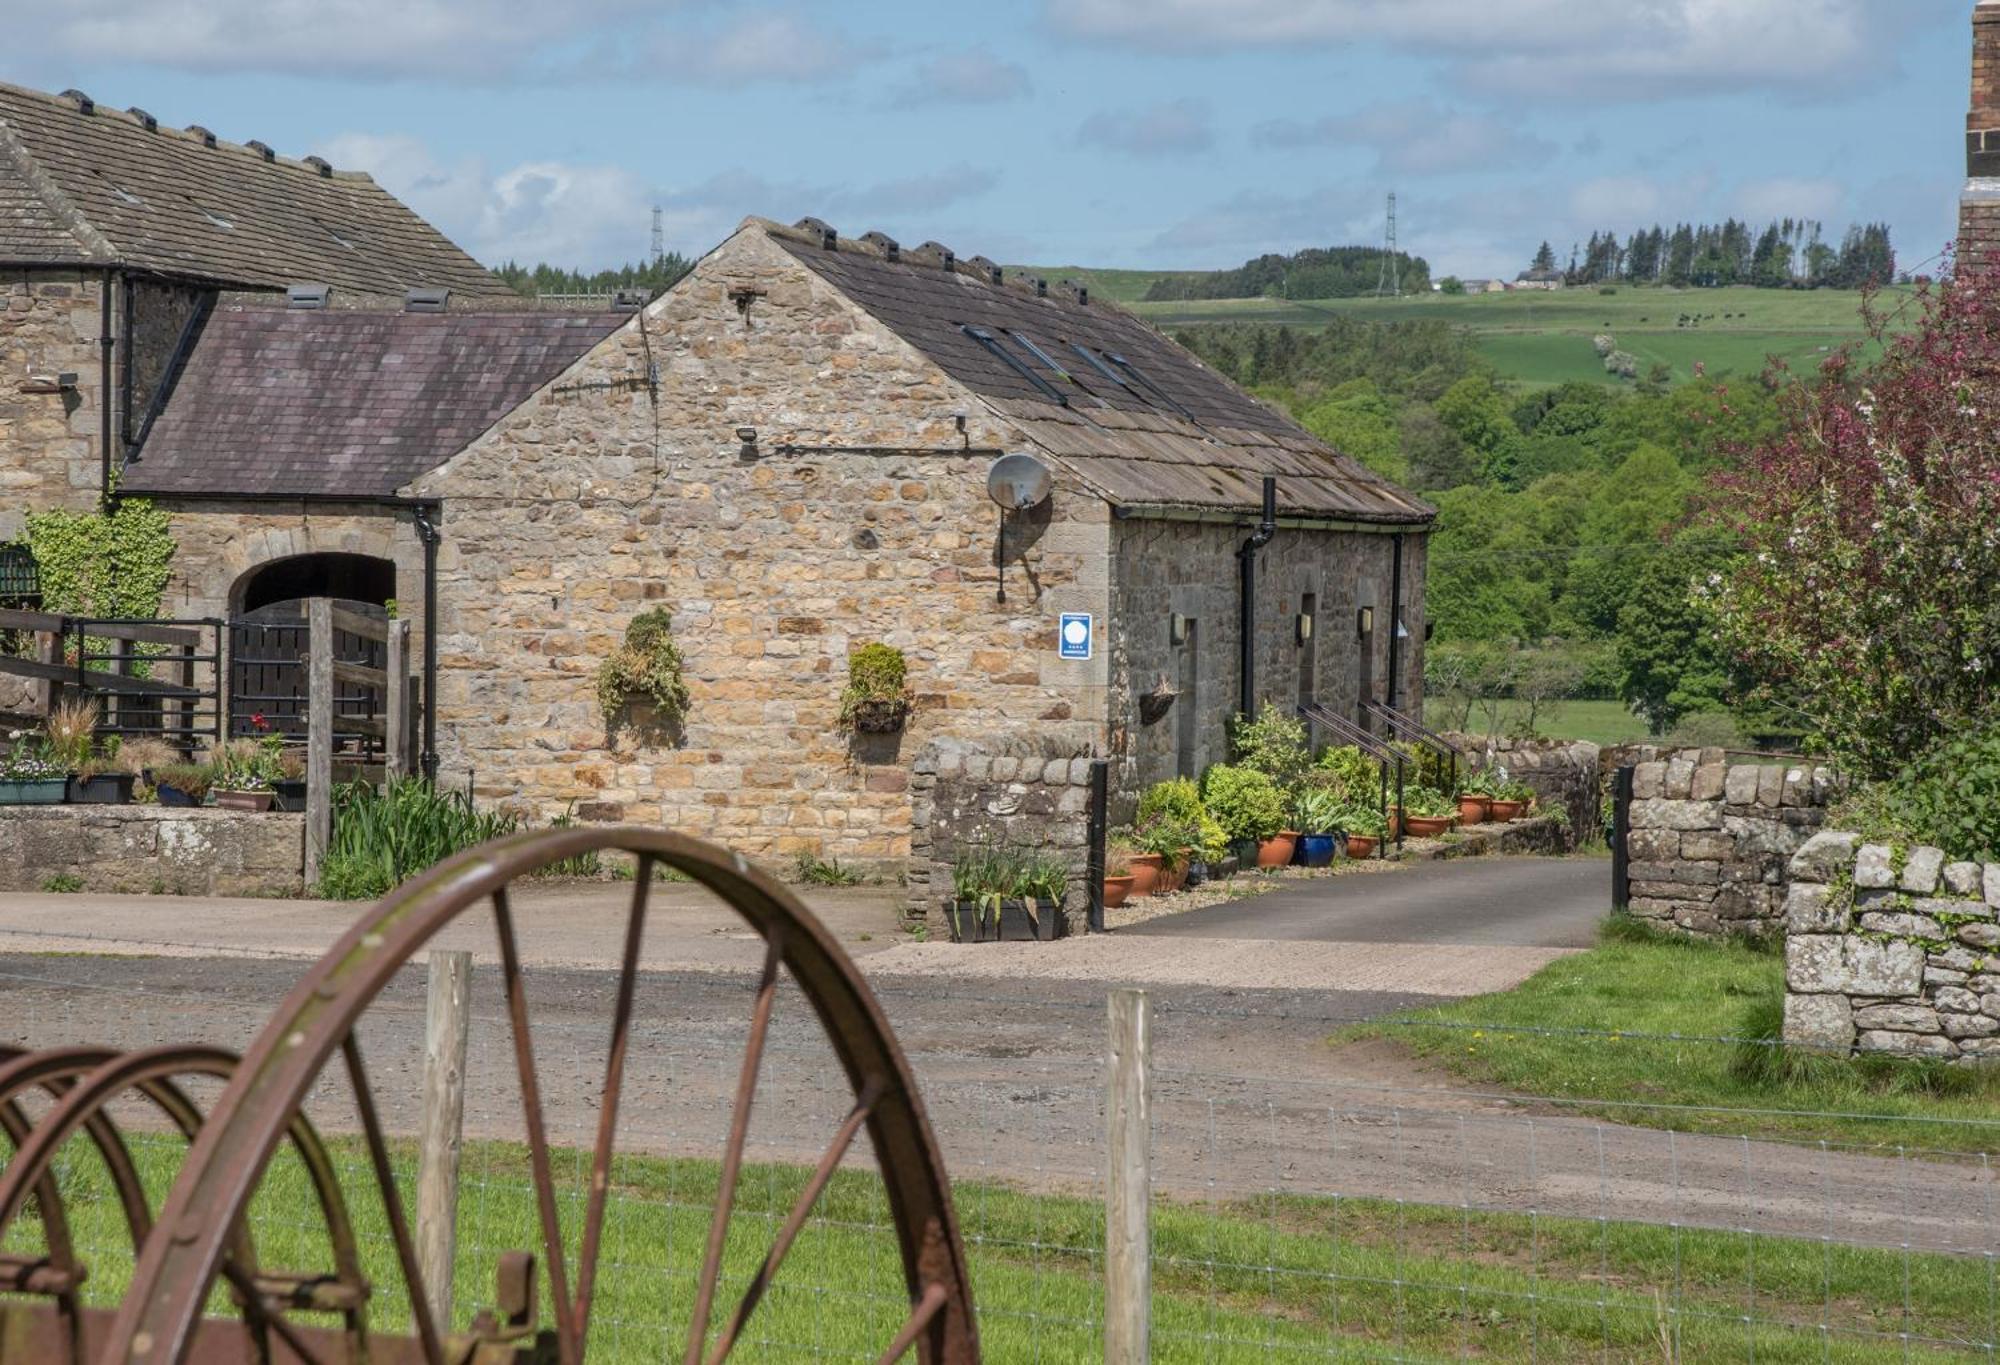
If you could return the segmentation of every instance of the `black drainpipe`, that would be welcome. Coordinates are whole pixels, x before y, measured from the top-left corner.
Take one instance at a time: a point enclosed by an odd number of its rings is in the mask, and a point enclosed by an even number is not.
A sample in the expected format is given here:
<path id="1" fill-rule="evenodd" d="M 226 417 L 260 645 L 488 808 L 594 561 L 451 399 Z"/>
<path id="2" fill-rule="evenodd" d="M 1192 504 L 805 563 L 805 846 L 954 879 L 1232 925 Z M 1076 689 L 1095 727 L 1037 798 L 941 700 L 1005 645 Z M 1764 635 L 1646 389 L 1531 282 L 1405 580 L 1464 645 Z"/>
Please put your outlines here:
<path id="1" fill-rule="evenodd" d="M 1390 710 L 1398 709 L 1399 692 L 1398 679 L 1400 635 L 1402 630 L 1402 577 L 1404 533 L 1398 532 L 1393 535 L 1392 579 L 1391 602 L 1392 612 L 1389 627 L 1387 705 Z"/>
<path id="2" fill-rule="evenodd" d="M 1244 541 L 1238 552 L 1241 596 L 1239 611 L 1240 658 L 1240 712 L 1246 720 L 1255 720 L 1255 656 L 1256 648 L 1255 575 L 1256 553 L 1273 539 L 1276 530 L 1275 511 L 1276 478 L 1267 476 L 1263 480 L 1261 521 L 1256 532 Z"/>
<path id="3" fill-rule="evenodd" d="M 424 701 L 420 766 L 426 780 L 435 783 L 439 758 L 436 747 L 437 609 L 437 552 L 441 533 L 432 518 L 437 509 L 435 504 L 417 506 L 414 515 L 414 522 L 424 546 L 424 617 L 423 677 Z"/>
<path id="4" fill-rule="evenodd" d="M 112 324 L 112 301 L 114 273 L 107 267 L 102 273 L 100 319 L 100 383 L 101 507 L 109 509 L 113 495 L 111 446 L 113 437 L 112 396 L 112 357 L 116 344 Z"/>

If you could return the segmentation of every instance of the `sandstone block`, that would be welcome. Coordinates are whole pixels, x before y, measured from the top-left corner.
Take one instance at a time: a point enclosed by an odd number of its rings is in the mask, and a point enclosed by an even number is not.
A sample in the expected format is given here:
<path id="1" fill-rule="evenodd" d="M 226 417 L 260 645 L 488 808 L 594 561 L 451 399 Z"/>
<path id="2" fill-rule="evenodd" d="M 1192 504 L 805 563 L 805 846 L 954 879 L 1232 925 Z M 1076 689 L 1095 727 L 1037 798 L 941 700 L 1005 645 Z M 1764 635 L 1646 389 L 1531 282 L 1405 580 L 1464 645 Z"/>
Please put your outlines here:
<path id="1" fill-rule="evenodd" d="M 1812 786 L 1810 770 L 1800 767 L 1790 767 L 1783 770 L 1780 803 L 1783 807 L 1798 807 L 1810 804 L 1812 796 Z"/>
<path id="2" fill-rule="evenodd" d="M 1965 973 L 1927 966 L 1924 972 L 1923 980 L 1925 989 L 1933 992 L 1941 988 L 1964 986 L 1968 979 Z M 1977 997 L 1975 996 L 1975 1009 Z"/>
<path id="3" fill-rule="evenodd" d="M 1719 865 L 1714 862 L 1695 862 L 1682 859 L 1668 862 L 1634 862 L 1629 869 L 1629 875 L 1635 882 L 1664 883 L 1681 883 L 1693 885 L 1715 885 L 1719 880 Z"/>
<path id="4" fill-rule="evenodd" d="M 1810 837 L 1793 855 L 1788 864 L 1788 872 L 1793 881 L 1828 882 L 1852 865 L 1860 839 L 1859 835 L 1845 832 L 1823 831 Z"/>
<path id="5" fill-rule="evenodd" d="M 1635 826 L 1685 831 L 1721 828 L 1721 813 L 1714 804 L 1682 800 L 1659 799 L 1632 802 L 1632 816 Z"/>
<path id="6" fill-rule="evenodd" d="M 1080 786 L 1089 786 L 1092 760 L 1086 756 L 1070 759 L 1068 766 L 1068 780 L 1071 785 Z"/>
<path id="7" fill-rule="evenodd" d="M 1723 932 L 1720 918 L 1711 912 L 1694 907 L 1682 906 L 1675 911 L 1674 922 L 1683 932 L 1702 937 L 1711 938 L 1720 937 Z"/>
<path id="8" fill-rule="evenodd" d="M 1981 999 L 1979 995 L 1959 986 L 1946 985 L 1935 988 L 1932 997 L 1937 1008 L 1941 1011 L 1963 1013 L 1981 1013 Z"/>
<path id="9" fill-rule="evenodd" d="M 1889 1031 L 1870 1031 L 1861 1031 L 1857 1041 L 1858 1051 L 1914 1057 L 1935 1058 L 1951 1058 L 1958 1055 L 1958 1046 L 1951 1040 L 1941 1036 Z"/>
<path id="10" fill-rule="evenodd" d="M 1786 994 L 1784 1005 L 1783 1040 L 1788 1044 L 1846 1052 L 1853 1047 L 1857 1034 L 1850 1000 L 1844 995 Z"/>
<path id="11" fill-rule="evenodd" d="M 1660 762 L 1644 762 L 1635 766 L 1633 781 L 1633 796 L 1635 801 L 1661 799 L 1663 792 L 1665 764 Z"/>
<path id="12" fill-rule="evenodd" d="M 1983 1038 L 2000 1036 L 2000 1019 L 1981 1014 L 1947 1014 L 1941 1016 L 1942 1033 L 1953 1039 Z"/>
<path id="13" fill-rule="evenodd" d="M 1912 938 L 1941 939 L 1945 936 L 1943 926 L 1929 917 L 1917 914 L 1890 912 L 1860 914 L 1860 927 L 1866 931 Z"/>
<path id="14" fill-rule="evenodd" d="M 1661 797 L 1670 800 L 1690 800 L 1695 764 L 1687 758 L 1675 758 L 1667 762 L 1664 767 Z"/>
<path id="15" fill-rule="evenodd" d="M 1935 847 L 1919 846 L 1910 851 L 1898 884 L 1903 890 L 1916 895 L 1929 896 L 1937 890 L 1944 861 L 1944 853 Z"/>
<path id="16" fill-rule="evenodd" d="M 1728 768 L 1724 786 L 1724 799 L 1729 805 L 1746 806 L 1756 803 L 1759 768 L 1751 765 L 1737 765 Z"/>
<path id="17" fill-rule="evenodd" d="M 1726 786 L 1727 769 L 1722 763 L 1704 763 L 1694 770 L 1690 794 L 1693 800 L 1711 801 L 1723 798 Z"/>
<path id="18" fill-rule="evenodd" d="M 1674 830 L 1642 829 L 1635 828 L 1629 832 L 1627 846 L 1628 855 L 1635 861 L 1659 861 L 1670 860 L 1680 855 L 1683 835 Z"/>
<path id="19" fill-rule="evenodd" d="M 1857 888 L 1884 889 L 1895 887 L 1897 879 L 1892 860 L 1892 850 L 1885 844 L 1864 844 L 1857 851 L 1854 870 L 1854 883 Z"/>
<path id="20" fill-rule="evenodd" d="M 1983 898 L 1989 906 L 2000 908 L 2000 863 L 1990 863 L 1985 866 L 1983 878 Z"/>
<path id="21" fill-rule="evenodd" d="M 1962 925 L 1955 934 L 1959 941 L 1977 949 L 1989 950 L 2000 949 L 2000 925 L 1984 923 Z"/>
<path id="22" fill-rule="evenodd" d="M 1771 766 L 1763 766 L 1758 769 L 1757 805 L 1774 808 L 1780 806 L 1785 774 L 1784 769 Z"/>
<path id="23" fill-rule="evenodd" d="M 1831 993 L 1885 997 L 1912 996 L 1920 990 L 1926 955 L 1919 944 L 1897 941 L 1879 942 L 1838 935 L 1798 935 L 1786 940 L 1786 979 L 1790 990 L 1808 994 Z"/>
<path id="24" fill-rule="evenodd" d="M 1811 934 L 1844 933 L 1848 928 L 1850 913 L 1845 901 L 1835 897 L 1831 887 L 1807 883 L 1796 883 L 1789 888 L 1784 907 L 1785 926 L 1787 934 Z"/>
<path id="25" fill-rule="evenodd" d="M 1721 828 L 1733 838 L 1739 854 L 1767 855 L 1775 858 L 1788 859 L 1808 836 L 1803 830 L 1778 819 L 1730 815 L 1722 819 Z"/>
<path id="26" fill-rule="evenodd" d="M 1714 903 L 1715 912 L 1723 919 L 1736 921 L 1773 919 L 1778 913 L 1780 904 L 1774 888 L 1756 884 L 1740 884 L 1722 887 Z"/>
<path id="27" fill-rule="evenodd" d="M 1941 1025 L 1937 1011 L 1926 1006 L 1898 1004 L 1885 1004 L 1857 1008 L 1854 1014 L 1855 1025 L 1862 1029 L 1887 1029 L 1917 1033 L 1935 1033 L 1940 1031 Z"/>
<path id="28" fill-rule="evenodd" d="M 1733 858 L 1736 852 L 1735 841 L 1726 834 L 1713 831 L 1695 831 L 1682 834 L 1679 841 L 1679 856 L 1684 859 L 1718 862 Z"/>
<path id="29" fill-rule="evenodd" d="M 1942 882 L 1945 889 L 1951 896 L 1962 898 L 1979 898 L 1982 894 L 1980 865 L 1972 862 L 1955 861 L 1945 864 L 1942 870 Z"/>

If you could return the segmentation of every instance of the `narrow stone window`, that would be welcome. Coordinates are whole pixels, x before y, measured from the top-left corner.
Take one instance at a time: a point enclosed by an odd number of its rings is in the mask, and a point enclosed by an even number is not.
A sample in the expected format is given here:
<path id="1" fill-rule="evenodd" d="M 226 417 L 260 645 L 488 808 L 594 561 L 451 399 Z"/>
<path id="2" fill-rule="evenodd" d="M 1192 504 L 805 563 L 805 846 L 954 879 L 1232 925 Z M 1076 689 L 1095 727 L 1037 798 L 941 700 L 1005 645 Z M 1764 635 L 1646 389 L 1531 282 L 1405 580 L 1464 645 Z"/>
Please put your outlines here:
<path id="1" fill-rule="evenodd" d="M 1298 702 L 1301 707 L 1311 706 L 1317 701 L 1317 638 L 1318 630 L 1316 594 L 1308 593 L 1303 595 L 1295 631 L 1298 661 Z M 1316 747 L 1317 737 L 1309 728 L 1309 737 Z"/>
<path id="2" fill-rule="evenodd" d="M 1198 779 L 1200 772 L 1199 733 L 1199 686 L 1198 621 L 1189 617 L 1185 622 L 1184 639 L 1178 655 L 1178 697 L 1176 701 L 1176 772 L 1178 776 Z"/>

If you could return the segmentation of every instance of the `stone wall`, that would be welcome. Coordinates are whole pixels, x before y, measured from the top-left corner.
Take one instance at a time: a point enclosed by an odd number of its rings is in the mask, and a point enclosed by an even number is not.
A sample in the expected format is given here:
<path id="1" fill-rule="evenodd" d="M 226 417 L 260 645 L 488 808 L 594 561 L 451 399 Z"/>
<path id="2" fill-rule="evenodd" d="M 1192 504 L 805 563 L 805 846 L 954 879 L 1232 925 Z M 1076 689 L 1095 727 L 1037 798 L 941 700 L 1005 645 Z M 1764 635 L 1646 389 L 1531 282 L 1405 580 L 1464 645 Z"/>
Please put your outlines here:
<path id="1" fill-rule="evenodd" d="M 1562 851 L 1573 851 L 1587 840 L 1598 837 L 1601 826 L 1601 752 L 1599 746 L 1585 741 L 1554 741 L 1453 735 L 1447 737 L 1466 752 L 1473 767 L 1483 771 L 1504 770 L 1508 778 L 1521 781 L 1537 792 L 1541 809 L 1561 809 L 1567 822 L 1561 838 Z"/>
<path id="2" fill-rule="evenodd" d="M 395 596 L 417 635 L 422 630 L 423 552 L 410 510 L 366 504 L 260 502 L 253 507 L 233 503 L 162 497 L 154 501 L 171 514 L 171 533 L 176 543 L 172 577 L 163 596 L 162 614 L 183 618 L 232 616 L 240 611 L 240 587 L 253 571 L 290 557 L 328 553 L 363 555 L 391 561 L 395 567 Z"/>
<path id="3" fill-rule="evenodd" d="M 100 279 L 80 272 L 12 269 L 0 273 L 0 542 L 15 538 L 22 530 L 26 512 L 59 508 L 87 509 L 97 503 L 101 475 L 99 451 L 101 412 L 100 325 Z M 31 375 L 52 377 L 65 371 L 77 375 L 75 389 L 54 393 L 21 393 L 20 384 Z"/>
<path id="4" fill-rule="evenodd" d="M 580 817 L 666 824 L 768 859 L 808 852 L 898 873 L 911 853 L 910 759 L 933 739 L 1028 731 L 1082 752 L 1102 743 L 1105 662 L 1058 659 L 1055 635 L 1061 610 L 1105 612 L 1109 511 L 1064 478 L 1047 504 L 1002 526 L 983 482 L 994 453 L 1023 443 L 978 400 L 755 230 L 726 242 L 638 323 L 620 329 L 523 409 L 409 492 L 444 499 L 440 572 L 440 744 L 447 770 L 473 768 L 482 798 L 522 803 L 547 819 L 578 798 Z M 638 611 L 671 608 L 692 702 L 683 727 L 668 730 L 641 711 L 607 722 L 595 698 L 594 674 Z M 876 639 L 904 650 L 917 706 L 901 735 L 849 736 L 837 723 L 849 652 Z M 657 405 L 643 382 L 651 362 L 660 367 Z M 735 428 L 755 428 L 757 447 L 744 450 Z"/>
<path id="5" fill-rule="evenodd" d="M 302 893 L 303 818 L 297 815 L 245 813 L 152 806 L 84 806 L 0 807 L 0 892 L 36 892 L 56 876 L 75 877 L 88 892 L 240 896 L 296 896 Z"/>
<path id="6" fill-rule="evenodd" d="M 1803 845 L 1789 862 L 1790 889 L 1785 902 L 1786 952 L 1785 1041 L 1811 1048 L 1957 1060 L 2000 1058 L 2000 865 L 1950 861 L 1935 847 L 1904 849 L 1865 843 L 1856 833 L 1822 832 Z"/>
<path id="7" fill-rule="evenodd" d="M 952 893 L 951 863 L 959 849 L 981 846 L 1057 851 L 1067 856 L 1075 877 L 1063 905 L 1070 933 L 1083 933 L 1087 911 L 1088 826 L 1090 750 L 1058 741 L 1022 739 L 985 742 L 943 739 L 926 744 L 912 766 L 913 846 L 907 878 L 910 920 L 925 922 L 934 934 L 948 933 L 942 909 Z"/>
<path id="8" fill-rule="evenodd" d="M 201 306 L 214 300 L 215 291 L 172 282 L 128 278 L 124 284 L 130 331 L 121 317 L 119 325 L 122 332 L 119 356 L 124 369 L 125 407 L 117 427 L 127 435 L 127 447 L 137 440 L 189 324 Z"/>
<path id="9" fill-rule="evenodd" d="M 1826 767 L 1730 763 L 1722 749 L 1687 750 L 1635 766 L 1628 846 L 1631 914 L 1698 936 L 1772 932 L 1778 928 L 1785 903 L 1787 862 L 1822 824 L 1837 782 Z"/>
<path id="10" fill-rule="evenodd" d="M 1198 777 L 1207 766 L 1228 759 L 1228 723 L 1240 706 L 1240 589 L 1237 552 L 1250 529 L 1239 525 L 1134 518 L 1114 526 L 1109 641 L 1112 697 L 1109 744 L 1120 812 L 1149 784 L 1176 776 Z M 1353 719 L 1364 687 L 1372 699 L 1387 702 L 1393 541 L 1391 535 L 1284 527 L 1258 555 L 1256 686 L 1259 700 L 1291 708 L 1307 697 Z M 1405 638 L 1398 649 L 1398 708 L 1421 715 L 1425 535 L 1413 531 L 1404 536 Z M 1139 701 L 1163 682 L 1179 694 L 1164 715 L 1147 723 Z M 1356 632 L 1357 611 L 1373 607 L 1377 626 L 1365 641 Z M 1297 617 L 1310 607 L 1315 621 L 1310 642 L 1300 642 Z M 1172 642 L 1172 620 L 1177 614 L 1190 623 L 1183 644 Z"/>

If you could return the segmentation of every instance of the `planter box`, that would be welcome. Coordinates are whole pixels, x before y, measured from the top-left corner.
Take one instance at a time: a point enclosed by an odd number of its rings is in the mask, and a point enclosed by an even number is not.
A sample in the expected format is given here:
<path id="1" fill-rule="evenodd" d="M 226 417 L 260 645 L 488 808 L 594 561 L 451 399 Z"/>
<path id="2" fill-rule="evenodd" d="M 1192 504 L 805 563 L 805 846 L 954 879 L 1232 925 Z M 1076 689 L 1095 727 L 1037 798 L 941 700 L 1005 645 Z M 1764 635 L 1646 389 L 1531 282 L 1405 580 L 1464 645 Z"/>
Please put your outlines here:
<path id="1" fill-rule="evenodd" d="M 159 804 L 168 807 L 183 807 L 187 808 L 198 807 L 203 804 L 202 799 L 176 788 L 167 786 L 157 786 L 156 791 Z"/>
<path id="2" fill-rule="evenodd" d="M 306 810 L 306 781 L 301 778 L 281 780 L 273 784 L 274 809 L 281 812 L 302 813 Z"/>
<path id="3" fill-rule="evenodd" d="M 268 790 L 260 791 L 238 791 L 218 790 L 214 793 L 216 807 L 227 810 L 258 813 L 270 811 L 274 798 L 274 793 Z"/>
<path id="4" fill-rule="evenodd" d="M 61 776 L 43 779 L 17 780 L 0 779 L 0 805 L 51 805 L 64 803 L 68 783 L 66 778 Z"/>
<path id="5" fill-rule="evenodd" d="M 947 901 L 945 908 L 946 919 L 952 943 L 979 943 L 997 935 L 997 926 L 989 927 L 992 923 L 992 908 L 978 902 L 966 901 Z"/>
<path id="6" fill-rule="evenodd" d="M 1009 899 L 1002 902 L 998 928 L 999 941 L 1053 941 L 1060 934 L 1062 919 L 1059 903 L 1054 901 Z"/>
<path id="7" fill-rule="evenodd" d="M 88 778 L 69 777 L 67 788 L 67 801 L 72 804 L 129 804 L 136 777 L 129 773 L 105 773 Z"/>

